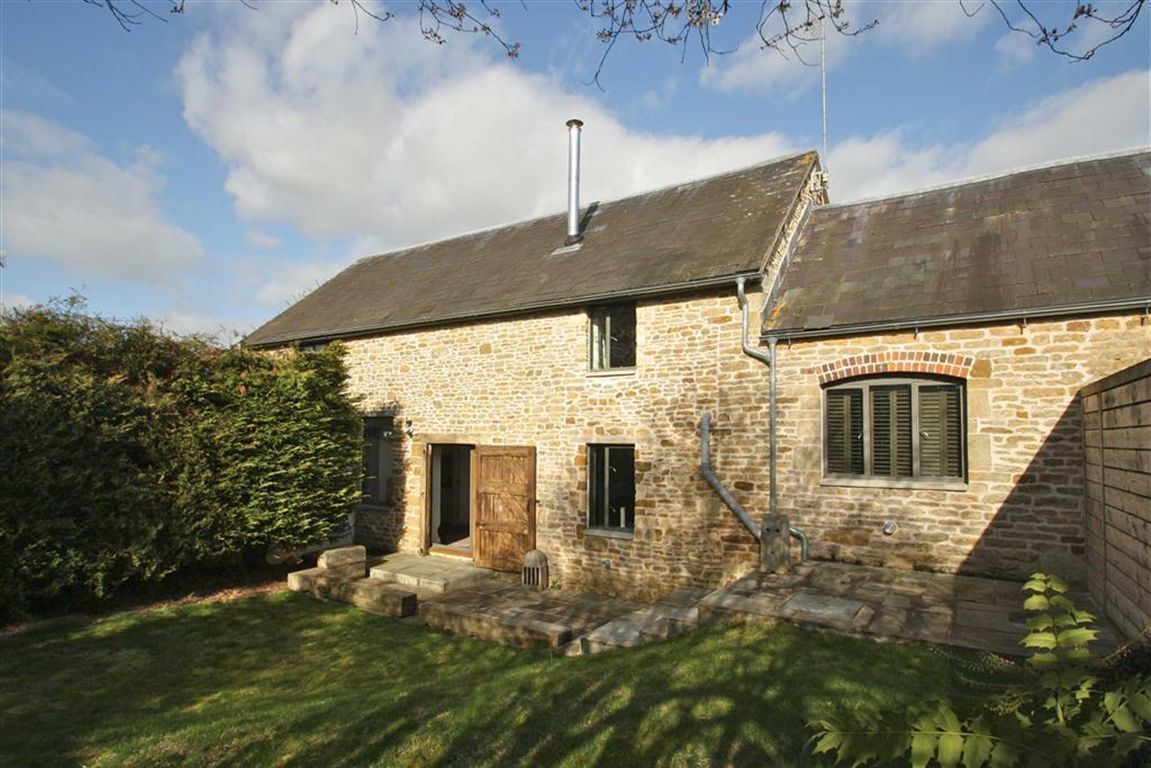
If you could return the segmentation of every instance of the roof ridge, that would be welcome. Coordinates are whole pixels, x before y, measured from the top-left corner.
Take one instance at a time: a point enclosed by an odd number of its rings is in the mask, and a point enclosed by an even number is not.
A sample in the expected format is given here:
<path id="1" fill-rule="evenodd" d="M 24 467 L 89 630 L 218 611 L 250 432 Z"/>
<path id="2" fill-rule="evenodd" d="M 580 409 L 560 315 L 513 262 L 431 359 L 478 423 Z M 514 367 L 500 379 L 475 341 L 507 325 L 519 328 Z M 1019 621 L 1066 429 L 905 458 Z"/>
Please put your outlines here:
<path id="1" fill-rule="evenodd" d="M 995 172 L 968 177 L 953 181 L 906 191 L 857 199 L 845 202 L 834 203 L 818 206 L 816 210 L 832 210 L 893 200 L 976 184 L 1026 173 L 1072 165 L 1083 162 L 1116 159 L 1122 157 L 1151 153 L 1151 144 L 1140 147 L 1103 152 L 1078 156 L 1013 168 Z"/>
<path id="2" fill-rule="evenodd" d="M 753 164 L 711 175 L 690 179 L 686 179 L 636 193 L 606 200 L 594 200 L 581 207 L 582 210 L 593 204 L 601 206 L 616 204 L 678 188 L 685 185 L 719 180 L 727 177 L 796 159 L 808 154 L 818 154 L 810 149 L 757 162 Z M 421 241 L 362 257 L 349 264 L 348 268 L 379 258 L 397 255 L 431 245 L 472 237 L 494 231 L 532 224 L 549 218 L 566 216 L 566 211 L 562 210 L 552 213 L 501 223 L 442 237 Z"/>

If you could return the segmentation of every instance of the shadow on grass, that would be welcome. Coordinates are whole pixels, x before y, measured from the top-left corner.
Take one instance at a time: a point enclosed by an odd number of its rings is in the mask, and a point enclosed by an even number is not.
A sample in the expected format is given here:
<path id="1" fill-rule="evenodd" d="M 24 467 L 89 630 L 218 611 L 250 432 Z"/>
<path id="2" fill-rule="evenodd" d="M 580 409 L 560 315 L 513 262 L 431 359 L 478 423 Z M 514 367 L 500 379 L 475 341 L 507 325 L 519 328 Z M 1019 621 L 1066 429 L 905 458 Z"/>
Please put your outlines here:
<path id="1" fill-rule="evenodd" d="M 0 764 L 11 765 L 489 765 L 806 765 L 807 721 L 843 707 L 913 702 L 928 690 L 941 694 L 951 681 L 945 661 L 928 650 L 803 632 L 790 627 L 739 626 L 699 632 L 632 651 L 577 658 L 556 658 L 442 634 L 289 593 L 226 604 L 178 607 L 87 622 L 64 619 L 0 641 Z"/>

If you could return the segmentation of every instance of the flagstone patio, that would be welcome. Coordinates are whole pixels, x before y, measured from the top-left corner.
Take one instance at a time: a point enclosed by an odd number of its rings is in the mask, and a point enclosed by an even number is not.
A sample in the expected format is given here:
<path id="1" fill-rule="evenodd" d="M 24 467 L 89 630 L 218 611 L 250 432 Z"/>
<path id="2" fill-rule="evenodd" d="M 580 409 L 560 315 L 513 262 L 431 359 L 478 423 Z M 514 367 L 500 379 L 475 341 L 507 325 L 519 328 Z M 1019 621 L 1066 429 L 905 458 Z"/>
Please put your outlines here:
<path id="1" fill-rule="evenodd" d="M 759 620 L 784 620 L 849 633 L 899 640 L 920 641 L 1016 655 L 1026 653 L 1018 642 L 1028 632 L 1020 582 L 941 573 L 911 572 L 830 562 L 810 561 L 783 575 L 752 573 L 705 597 L 699 605 L 702 621 Z M 1100 618 L 1096 649 L 1106 653 L 1119 645 L 1114 628 Z M 1101 617 L 1085 591 L 1069 595 L 1079 606 Z"/>
<path id="2" fill-rule="evenodd" d="M 1020 583 L 960 575 L 904 571 L 820 561 L 799 564 L 786 574 L 753 573 L 715 591 L 687 587 L 671 588 L 662 600 L 644 605 L 593 594 L 556 590 L 536 591 L 521 586 L 513 574 L 496 574 L 451 557 L 391 555 L 372 563 L 367 579 L 368 563 L 320 567 L 290 574 L 289 588 L 455 633 L 519 646 L 551 650 L 568 655 L 631 647 L 686 632 L 701 622 L 744 621 L 787 621 L 828 630 L 891 640 L 925 642 L 1018 655 L 1025 653 L 1018 641 L 1027 631 Z M 1108 652 L 1118 646 L 1118 636 L 1110 625 L 1100 619 L 1097 651 Z M 1078 605 L 1098 615 L 1085 592 L 1070 595 Z M 332 563 L 343 562 L 336 553 L 358 548 L 332 551 Z M 353 574 L 332 569 L 354 567 Z"/>

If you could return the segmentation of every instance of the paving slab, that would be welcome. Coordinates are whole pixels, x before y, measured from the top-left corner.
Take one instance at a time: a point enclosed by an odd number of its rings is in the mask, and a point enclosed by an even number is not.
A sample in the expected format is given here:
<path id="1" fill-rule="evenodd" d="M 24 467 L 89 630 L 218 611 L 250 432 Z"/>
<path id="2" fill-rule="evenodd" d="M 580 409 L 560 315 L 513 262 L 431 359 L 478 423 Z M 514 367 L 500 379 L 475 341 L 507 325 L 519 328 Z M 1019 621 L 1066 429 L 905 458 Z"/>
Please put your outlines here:
<path id="1" fill-rule="evenodd" d="M 1027 630 L 1021 604 L 1021 583 L 962 575 L 896 571 L 866 566 L 810 561 L 786 575 L 751 574 L 707 596 L 699 604 L 701 622 L 786 620 L 848 633 L 966 647 L 1010 655 L 1026 655 L 1019 641 Z M 1106 621 L 1100 621 L 1096 651 L 1106 653 L 1115 648 L 1117 635 Z M 1076 593 L 1073 597 L 1077 604 L 1099 616 L 1088 596 Z"/>
<path id="2" fill-rule="evenodd" d="M 371 578 L 432 592 L 440 592 L 461 589 L 492 578 L 492 572 L 455 558 L 446 557 L 397 554 L 388 556 L 370 569 L 369 574 Z"/>
<path id="3" fill-rule="evenodd" d="M 430 594 L 420 602 L 419 615 L 430 626 L 487 640 L 531 648 L 548 649 L 567 654 L 579 651 L 579 644 L 572 645 L 574 641 L 605 624 L 637 610 L 637 604 L 596 595 L 555 591 L 540 592 L 493 579 L 476 582 L 460 588 Z"/>

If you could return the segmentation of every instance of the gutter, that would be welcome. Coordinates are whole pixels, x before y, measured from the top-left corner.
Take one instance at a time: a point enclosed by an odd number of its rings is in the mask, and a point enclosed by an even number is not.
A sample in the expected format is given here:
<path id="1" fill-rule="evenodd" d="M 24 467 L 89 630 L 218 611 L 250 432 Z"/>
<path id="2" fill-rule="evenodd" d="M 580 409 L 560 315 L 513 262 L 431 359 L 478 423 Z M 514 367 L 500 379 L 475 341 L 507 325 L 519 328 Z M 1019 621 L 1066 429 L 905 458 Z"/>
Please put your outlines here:
<path id="1" fill-rule="evenodd" d="M 960 314 L 929 318 L 870 323 L 859 323 L 815 329 L 776 329 L 761 333 L 760 340 L 767 343 L 772 338 L 785 341 L 826 338 L 850 335 L 869 334 L 906 330 L 918 331 L 922 329 L 1000 322 L 1016 322 L 1025 325 L 1029 320 L 1135 310 L 1141 309 L 1151 315 L 1151 295 L 1132 299 L 1107 300 L 1031 309 L 1016 309 Z"/>
<path id="2" fill-rule="evenodd" d="M 535 302 L 514 307 L 502 307 L 389 325 L 374 324 L 348 327 L 302 334 L 287 334 L 269 337 L 253 342 L 244 341 L 245 346 L 254 348 L 269 347 L 294 343 L 307 343 L 440 326 L 473 321 L 509 317 L 545 310 L 576 307 L 589 304 L 624 300 L 634 298 L 660 296 L 729 285 L 733 279 L 757 279 L 759 275 L 758 269 L 643 288 L 606 292 Z"/>

